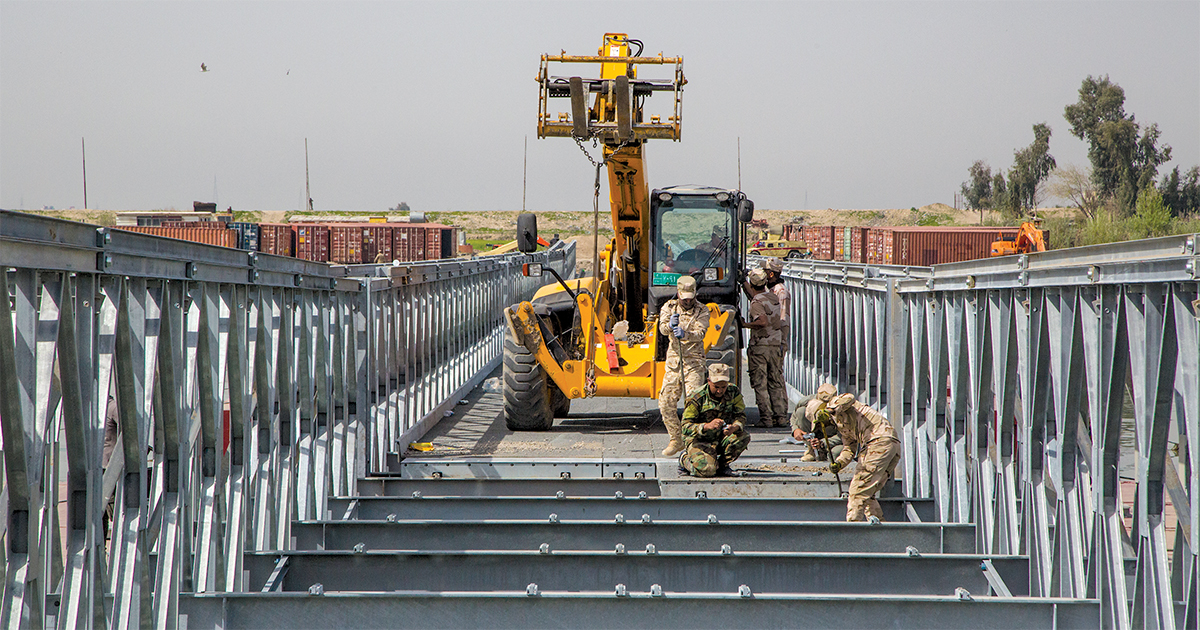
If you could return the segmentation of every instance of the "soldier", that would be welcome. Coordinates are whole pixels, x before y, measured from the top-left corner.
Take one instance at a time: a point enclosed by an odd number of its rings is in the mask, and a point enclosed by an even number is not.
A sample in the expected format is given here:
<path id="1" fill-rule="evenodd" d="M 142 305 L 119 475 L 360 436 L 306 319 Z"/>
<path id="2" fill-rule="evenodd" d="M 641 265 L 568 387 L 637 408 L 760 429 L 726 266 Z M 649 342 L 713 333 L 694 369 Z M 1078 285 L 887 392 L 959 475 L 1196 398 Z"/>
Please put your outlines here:
<path id="1" fill-rule="evenodd" d="M 745 408 L 742 397 L 737 387 L 730 384 L 730 367 L 722 363 L 715 363 L 708 368 L 707 386 L 687 399 L 682 425 L 682 432 L 686 441 L 686 450 L 680 454 L 679 466 L 688 474 L 699 477 L 709 477 L 730 474 L 729 465 L 745 451 L 751 439 L 750 435 L 745 431 Z"/>
<path id="2" fill-rule="evenodd" d="M 778 297 L 780 308 L 781 356 L 786 356 L 790 340 L 790 308 L 791 296 L 781 277 L 783 265 L 781 258 L 773 257 L 768 259 L 766 266 L 768 288 Z"/>
<path id="3" fill-rule="evenodd" d="M 805 441 L 809 449 L 801 458 L 802 462 L 823 461 L 838 457 L 843 449 L 841 438 L 828 410 L 827 403 L 838 393 L 832 384 L 826 383 L 819 387 L 816 394 L 798 404 L 791 417 L 792 434 L 795 439 Z M 803 437 L 810 434 L 808 440 Z"/>
<path id="4" fill-rule="evenodd" d="M 780 353 L 781 335 L 779 329 L 779 304 L 776 296 L 766 289 L 767 276 L 763 269 L 755 269 L 749 272 L 745 288 L 750 298 L 749 319 L 743 326 L 752 330 L 747 350 L 748 368 L 751 386 L 754 390 L 762 424 L 766 427 L 786 426 L 788 401 L 782 373 L 782 358 Z"/>
<path id="5" fill-rule="evenodd" d="M 666 358 L 666 371 L 658 399 L 660 413 L 669 437 L 669 443 L 662 453 L 663 457 L 671 457 L 683 450 L 684 445 L 677 408 L 681 393 L 685 401 L 702 388 L 705 381 L 705 354 L 703 339 L 709 327 L 709 309 L 696 300 L 697 279 L 689 275 L 682 275 L 677 282 L 677 297 L 664 305 L 659 314 L 659 333 L 666 336 L 669 342 Z"/>
<path id="6" fill-rule="evenodd" d="M 892 474 L 900 459 L 900 445 L 896 432 L 885 416 L 864 404 L 856 401 L 853 394 L 845 393 L 833 398 L 828 405 L 845 447 L 829 467 L 835 474 L 856 458 L 859 465 L 850 483 L 846 521 L 865 521 L 870 515 L 882 519 L 882 510 L 875 496 Z"/>

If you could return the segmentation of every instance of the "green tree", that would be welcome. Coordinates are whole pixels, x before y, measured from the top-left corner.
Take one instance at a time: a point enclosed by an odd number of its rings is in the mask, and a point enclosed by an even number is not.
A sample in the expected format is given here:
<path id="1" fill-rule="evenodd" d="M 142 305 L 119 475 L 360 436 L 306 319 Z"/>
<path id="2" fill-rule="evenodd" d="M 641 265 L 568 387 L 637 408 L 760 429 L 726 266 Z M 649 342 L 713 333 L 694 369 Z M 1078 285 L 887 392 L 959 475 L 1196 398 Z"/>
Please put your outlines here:
<path id="1" fill-rule="evenodd" d="M 1052 132 L 1049 126 L 1043 123 L 1033 125 L 1034 140 L 1029 146 L 1014 152 L 1014 163 L 1009 172 L 1008 185 L 1009 207 L 1018 212 L 1031 211 L 1037 207 L 1041 199 L 1044 183 L 1056 165 L 1054 157 L 1048 153 L 1049 141 Z"/>
<path id="2" fill-rule="evenodd" d="M 1153 186 L 1145 188 L 1137 198 L 1135 214 L 1130 221 L 1131 232 L 1134 238 L 1152 238 L 1170 234 L 1172 218 L 1170 212 L 1164 203 L 1161 195 Z"/>
<path id="3" fill-rule="evenodd" d="M 1124 111 L 1124 90 L 1106 75 L 1098 78 L 1089 75 L 1083 82 L 1078 92 L 1080 100 L 1065 107 L 1064 116 L 1070 125 L 1072 134 L 1088 143 L 1092 175 L 1102 198 L 1115 198 L 1120 207 L 1127 213 L 1133 210 L 1139 192 L 1156 180 L 1158 166 L 1170 160 L 1171 148 L 1167 145 L 1159 145 L 1160 133 L 1156 124 L 1151 124 L 1143 133 L 1135 118 Z"/>
<path id="4" fill-rule="evenodd" d="M 992 185 L 992 170 L 983 160 L 976 160 L 969 169 L 969 179 L 963 183 L 961 189 L 967 208 L 973 210 L 979 210 L 991 207 Z"/>
<path id="5" fill-rule="evenodd" d="M 1158 188 L 1160 195 L 1173 216 L 1180 217 L 1200 213 L 1200 167 L 1193 166 L 1183 177 L 1180 176 L 1179 167 L 1175 167 L 1171 172 L 1164 176 Z"/>
<path id="6" fill-rule="evenodd" d="M 397 206 L 393 208 L 389 208 L 390 211 L 401 213 L 407 213 L 411 211 L 409 205 L 405 202 L 401 201 Z"/>
<path id="7" fill-rule="evenodd" d="M 990 207 L 994 210 L 1004 213 L 1011 213 L 1010 198 L 1006 181 L 1002 172 L 998 171 L 993 176 L 991 187 L 992 191 Z"/>

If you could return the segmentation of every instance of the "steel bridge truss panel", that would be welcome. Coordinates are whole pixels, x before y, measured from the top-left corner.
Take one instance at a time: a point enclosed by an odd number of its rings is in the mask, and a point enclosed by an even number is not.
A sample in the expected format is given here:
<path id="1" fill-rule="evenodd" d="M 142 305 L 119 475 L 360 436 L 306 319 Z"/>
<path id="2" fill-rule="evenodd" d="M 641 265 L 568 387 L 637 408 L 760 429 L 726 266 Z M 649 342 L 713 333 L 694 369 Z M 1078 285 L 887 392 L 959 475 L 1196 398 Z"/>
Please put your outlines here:
<path id="1" fill-rule="evenodd" d="M 784 276 L 794 298 L 786 378 L 800 393 L 812 393 L 821 382 L 830 382 L 884 411 L 902 434 L 903 478 L 906 496 L 933 498 L 941 522 L 975 523 L 981 552 L 1029 555 L 1029 583 L 1032 596 L 1101 599 L 1104 627 L 1197 627 L 1200 454 L 1200 260 L 1196 256 L 1197 235 L 1090 248 L 1075 257 L 1058 252 L 926 268 L 897 268 L 811 261 L 785 264 Z M 1168 501 L 1176 523 L 1173 537 L 1168 534 Z"/>

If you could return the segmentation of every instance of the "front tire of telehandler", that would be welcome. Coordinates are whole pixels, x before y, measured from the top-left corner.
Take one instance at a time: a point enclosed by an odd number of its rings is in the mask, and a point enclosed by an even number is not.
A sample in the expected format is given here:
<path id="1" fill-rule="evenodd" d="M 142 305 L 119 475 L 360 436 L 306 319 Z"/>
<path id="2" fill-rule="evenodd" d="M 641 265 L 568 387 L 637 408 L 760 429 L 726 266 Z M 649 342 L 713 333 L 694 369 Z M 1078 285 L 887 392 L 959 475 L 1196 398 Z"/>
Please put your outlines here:
<path id="1" fill-rule="evenodd" d="M 552 427 L 554 419 L 554 410 L 551 406 L 550 384 L 544 371 L 532 353 L 512 338 L 510 332 L 506 331 L 503 362 L 504 410 L 506 426 L 512 431 L 546 431 Z"/>

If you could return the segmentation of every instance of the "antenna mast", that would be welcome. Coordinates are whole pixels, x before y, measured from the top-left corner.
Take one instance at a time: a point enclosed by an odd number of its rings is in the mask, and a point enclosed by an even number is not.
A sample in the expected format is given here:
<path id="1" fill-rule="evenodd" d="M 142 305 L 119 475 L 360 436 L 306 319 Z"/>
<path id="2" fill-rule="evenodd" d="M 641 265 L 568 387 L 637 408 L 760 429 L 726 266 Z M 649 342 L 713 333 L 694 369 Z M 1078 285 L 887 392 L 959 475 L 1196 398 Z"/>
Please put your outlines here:
<path id="1" fill-rule="evenodd" d="M 313 212 L 313 203 L 312 201 L 309 183 L 309 170 L 308 147 L 307 137 L 305 140 L 305 153 L 306 175 L 306 186 L 305 190 L 306 202 L 306 207 L 309 212 Z"/>
<path id="2" fill-rule="evenodd" d="M 526 206 L 527 176 L 527 156 L 528 138 L 526 134 L 524 142 L 523 174 L 523 183 L 522 206 L 522 212 L 525 212 Z"/>
<path id="3" fill-rule="evenodd" d="M 86 148 L 85 139 L 81 138 L 82 161 L 83 173 L 83 208 L 84 210 L 88 209 L 87 191 L 86 182 Z"/>

